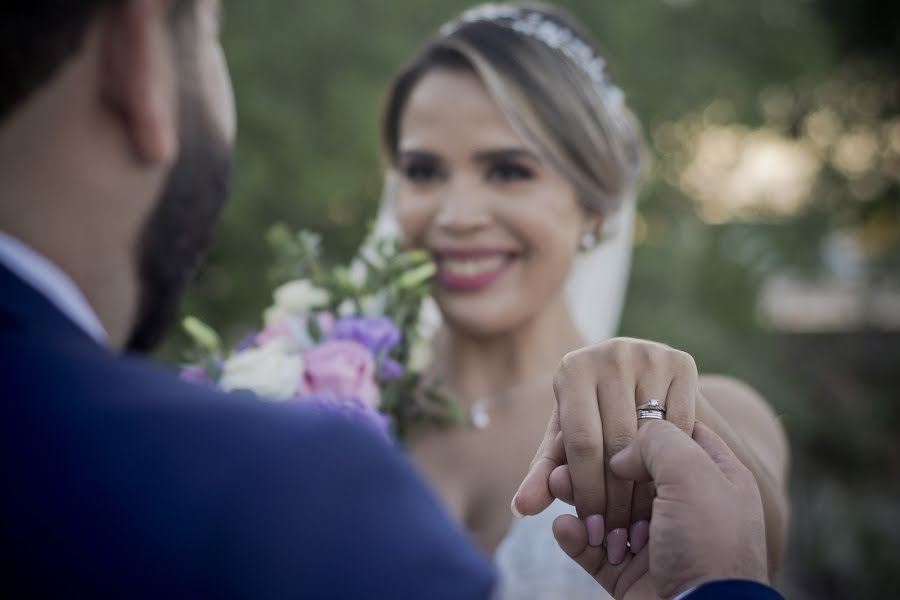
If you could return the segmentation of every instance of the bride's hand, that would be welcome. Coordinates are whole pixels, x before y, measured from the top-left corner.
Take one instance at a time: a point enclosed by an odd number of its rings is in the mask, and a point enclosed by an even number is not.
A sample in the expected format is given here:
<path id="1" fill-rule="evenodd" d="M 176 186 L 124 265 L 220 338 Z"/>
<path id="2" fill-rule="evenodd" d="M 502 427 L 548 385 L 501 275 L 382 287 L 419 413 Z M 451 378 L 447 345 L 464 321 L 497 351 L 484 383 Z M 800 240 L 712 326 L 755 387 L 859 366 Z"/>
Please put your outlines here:
<path id="1" fill-rule="evenodd" d="M 661 344 L 636 339 L 618 338 L 571 353 L 564 358 L 554 380 L 557 402 L 543 441 L 513 501 L 513 511 L 526 515 L 538 514 L 556 498 L 573 503 L 587 526 L 590 544 L 605 553 L 605 562 L 612 566 L 620 565 L 626 557 L 629 536 L 635 554 L 646 544 L 654 489 L 647 483 L 637 484 L 617 478 L 609 469 L 608 459 L 630 444 L 643 421 L 637 419 L 637 408 L 655 399 L 665 408 L 665 419 L 691 435 L 693 430 L 698 384 L 697 366 L 690 355 Z"/>

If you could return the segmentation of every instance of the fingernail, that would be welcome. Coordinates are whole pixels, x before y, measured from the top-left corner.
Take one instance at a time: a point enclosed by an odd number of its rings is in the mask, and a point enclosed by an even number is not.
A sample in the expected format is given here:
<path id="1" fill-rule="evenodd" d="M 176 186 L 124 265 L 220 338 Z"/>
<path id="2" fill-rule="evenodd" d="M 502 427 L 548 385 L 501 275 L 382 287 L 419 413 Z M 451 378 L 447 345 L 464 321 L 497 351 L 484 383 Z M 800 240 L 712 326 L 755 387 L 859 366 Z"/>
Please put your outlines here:
<path id="1" fill-rule="evenodd" d="M 520 519 L 525 516 L 517 509 L 516 504 L 517 496 L 514 496 L 511 502 L 510 507 L 512 513 L 515 517 Z"/>
<path id="2" fill-rule="evenodd" d="M 638 521 L 631 525 L 629 536 L 631 551 L 634 554 L 638 554 L 646 545 L 649 539 L 649 521 Z"/>
<path id="3" fill-rule="evenodd" d="M 610 532 L 606 541 L 606 549 L 608 562 L 613 565 L 617 565 L 622 563 L 626 554 L 628 539 L 628 533 L 626 529 L 622 528 L 618 528 Z"/>
<path id="4" fill-rule="evenodd" d="M 588 516 L 585 520 L 588 536 L 588 542 L 590 546 L 598 547 L 603 545 L 605 534 L 605 525 L 604 516 L 597 514 Z"/>

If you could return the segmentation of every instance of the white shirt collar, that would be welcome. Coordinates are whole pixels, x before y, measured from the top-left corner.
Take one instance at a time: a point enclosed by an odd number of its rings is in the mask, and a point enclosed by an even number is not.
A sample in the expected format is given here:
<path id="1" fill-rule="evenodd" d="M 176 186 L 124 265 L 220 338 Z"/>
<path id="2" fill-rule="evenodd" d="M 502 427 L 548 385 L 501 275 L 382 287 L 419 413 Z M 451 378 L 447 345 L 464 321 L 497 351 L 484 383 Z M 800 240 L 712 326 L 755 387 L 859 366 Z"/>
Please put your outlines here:
<path id="1" fill-rule="evenodd" d="M 10 270 L 50 301 L 66 316 L 100 344 L 107 344 L 108 335 L 96 314 L 79 288 L 63 271 L 49 260 L 10 235 L 0 231 L 0 263 Z"/>

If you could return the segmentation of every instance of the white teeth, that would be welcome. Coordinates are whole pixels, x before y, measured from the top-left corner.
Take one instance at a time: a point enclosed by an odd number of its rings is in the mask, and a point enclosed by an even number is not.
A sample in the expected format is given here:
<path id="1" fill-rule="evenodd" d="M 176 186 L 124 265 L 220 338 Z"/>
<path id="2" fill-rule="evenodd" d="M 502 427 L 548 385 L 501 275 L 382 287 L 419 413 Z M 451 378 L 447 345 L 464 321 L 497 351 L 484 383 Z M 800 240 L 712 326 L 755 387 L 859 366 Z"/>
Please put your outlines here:
<path id="1" fill-rule="evenodd" d="M 495 271 L 501 268 L 507 259 L 503 256 L 498 255 L 496 256 L 472 259 L 454 259 L 446 258 L 441 261 L 441 265 L 444 270 L 450 274 L 467 277 L 471 277 Z"/>

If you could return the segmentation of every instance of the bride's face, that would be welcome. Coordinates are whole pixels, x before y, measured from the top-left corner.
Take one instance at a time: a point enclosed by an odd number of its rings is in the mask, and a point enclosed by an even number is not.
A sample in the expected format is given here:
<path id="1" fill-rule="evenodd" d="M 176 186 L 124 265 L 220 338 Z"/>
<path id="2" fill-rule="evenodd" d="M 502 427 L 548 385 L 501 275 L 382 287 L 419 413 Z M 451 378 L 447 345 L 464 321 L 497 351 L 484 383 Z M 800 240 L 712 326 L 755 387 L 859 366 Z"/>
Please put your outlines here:
<path id="1" fill-rule="evenodd" d="M 461 71 L 437 70 L 425 75 L 410 95 L 400 125 L 398 169 L 400 182 L 397 198 L 396 215 L 407 246 L 430 250 L 438 266 L 437 300 L 449 324 L 479 335 L 505 332 L 533 318 L 541 310 L 562 299 L 563 287 L 574 260 L 586 215 L 577 203 L 575 189 L 546 163 L 516 133 L 476 75 Z"/>

